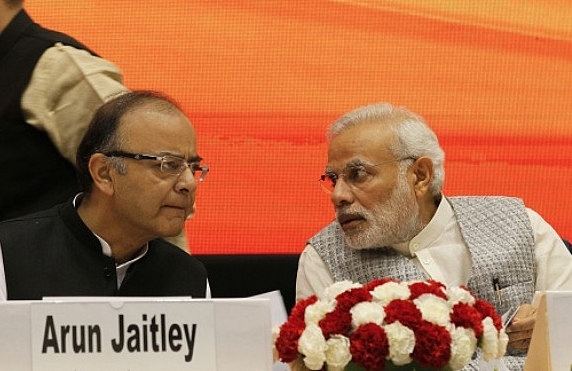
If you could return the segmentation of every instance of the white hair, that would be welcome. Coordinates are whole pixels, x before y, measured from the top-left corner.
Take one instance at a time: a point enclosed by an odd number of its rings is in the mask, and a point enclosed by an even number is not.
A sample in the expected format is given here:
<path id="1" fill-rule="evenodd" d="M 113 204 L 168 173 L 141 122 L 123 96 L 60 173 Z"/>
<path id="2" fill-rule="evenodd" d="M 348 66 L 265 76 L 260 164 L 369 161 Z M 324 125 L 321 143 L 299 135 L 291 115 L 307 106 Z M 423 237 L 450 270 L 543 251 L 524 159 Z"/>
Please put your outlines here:
<path id="1" fill-rule="evenodd" d="M 444 181 L 444 152 L 439 143 L 437 137 L 420 116 L 402 107 L 395 107 L 387 103 L 377 103 L 360 107 L 347 113 L 334 122 L 327 131 L 327 138 L 330 140 L 347 129 L 366 122 L 374 122 L 381 126 L 390 128 L 395 134 L 395 141 L 390 144 L 390 149 L 397 159 L 428 157 L 432 160 L 434 173 L 430 186 L 431 193 L 435 196 L 441 192 Z"/>

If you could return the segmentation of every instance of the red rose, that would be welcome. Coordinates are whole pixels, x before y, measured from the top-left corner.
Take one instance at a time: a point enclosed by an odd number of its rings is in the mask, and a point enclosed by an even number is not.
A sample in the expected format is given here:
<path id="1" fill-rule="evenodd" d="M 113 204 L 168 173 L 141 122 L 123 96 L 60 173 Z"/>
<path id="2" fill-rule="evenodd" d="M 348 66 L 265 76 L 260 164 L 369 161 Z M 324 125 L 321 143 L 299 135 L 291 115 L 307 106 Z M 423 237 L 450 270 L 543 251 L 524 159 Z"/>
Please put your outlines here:
<path id="1" fill-rule="evenodd" d="M 474 306 L 481 314 L 483 319 L 487 317 L 491 318 L 495 327 L 499 331 L 503 328 L 502 319 L 500 315 L 496 311 L 495 307 L 490 303 L 481 299 L 477 299 Z"/>
<path id="2" fill-rule="evenodd" d="M 385 360 L 389 353 L 389 343 L 384 329 L 377 325 L 372 323 L 368 323 L 358 327 L 350 336 L 350 351 L 352 355 L 352 360 L 356 363 L 371 371 L 383 371 L 385 367 Z"/>
<path id="3" fill-rule="evenodd" d="M 367 301 L 371 301 L 372 297 L 369 291 L 362 287 L 359 288 L 353 288 L 349 290 L 343 292 L 337 295 L 335 299 L 337 303 L 335 308 L 340 308 L 343 310 L 348 311 L 355 305 L 361 302 Z"/>
<path id="4" fill-rule="evenodd" d="M 414 330 L 416 342 L 411 358 L 415 360 L 425 367 L 431 367 L 440 369 L 446 366 L 451 356 L 451 336 L 447 329 L 443 327 L 423 320 L 415 330 Z"/>
<path id="5" fill-rule="evenodd" d="M 287 363 L 294 361 L 298 357 L 298 352 L 297 348 L 299 339 L 305 327 L 301 327 L 297 324 L 289 321 L 283 324 L 280 328 L 279 335 L 275 342 L 275 346 L 278 352 L 279 356 L 281 360 Z"/>
<path id="6" fill-rule="evenodd" d="M 482 315 L 477 309 L 470 305 L 465 303 L 457 303 L 453 308 L 450 318 L 452 323 L 456 326 L 471 329 L 474 331 L 476 337 L 479 338 L 483 335 Z"/>
<path id="7" fill-rule="evenodd" d="M 368 292 L 372 291 L 377 287 L 389 282 L 396 282 L 394 279 L 386 277 L 377 279 L 371 281 L 363 286 L 365 290 L 369 291 Z"/>
<path id="8" fill-rule="evenodd" d="M 410 300 L 413 300 L 424 294 L 432 294 L 443 299 L 447 300 L 447 295 L 443 290 L 444 286 L 440 283 L 436 281 L 428 281 L 424 282 L 416 282 L 409 285 L 409 289 L 411 293 Z"/>
<path id="9" fill-rule="evenodd" d="M 386 313 L 385 322 L 388 324 L 398 321 L 403 325 L 408 327 L 413 330 L 418 326 L 422 319 L 422 316 L 421 312 L 413 302 L 406 300 L 397 299 L 393 300 L 385 306 L 385 315 Z"/>
<path id="10" fill-rule="evenodd" d="M 318 324 L 326 340 L 330 338 L 333 334 L 339 334 L 346 335 L 350 331 L 351 327 L 351 322 L 352 318 L 350 312 L 337 307 L 333 312 L 327 313 L 325 317 L 321 320 L 320 320 Z"/>
<path id="11" fill-rule="evenodd" d="M 317 302 L 318 300 L 317 296 L 313 295 L 305 299 L 298 301 L 292 309 L 289 316 L 289 320 L 293 318 L 298 318 L 302 320 L 303 321 L 304 319 L 305 311 L 308 306 L 313 304 Z"/>

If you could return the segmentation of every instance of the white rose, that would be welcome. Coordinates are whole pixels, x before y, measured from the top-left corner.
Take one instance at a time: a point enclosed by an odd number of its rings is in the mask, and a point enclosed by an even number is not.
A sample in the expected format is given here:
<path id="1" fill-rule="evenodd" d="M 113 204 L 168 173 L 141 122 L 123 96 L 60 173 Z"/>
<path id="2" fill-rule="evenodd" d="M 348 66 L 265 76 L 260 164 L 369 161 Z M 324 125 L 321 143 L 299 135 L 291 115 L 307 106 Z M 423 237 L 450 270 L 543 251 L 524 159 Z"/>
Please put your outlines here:
<path id="1" fill-rule="evenodd" d="M 505 355 L 506 352 L 509 339 L 508 335 L 506 333 L 504 328 L 503 327 L 499 333 L 499 340 L 498 344 L 497 357 L 495 358 L 500 358 Z"/>
<path id="2" fill-rule="evenodd" d="M 427 321 L 438 325 L 445 326 L 449 323 L 450 319 L 450 308 L 446 300 L 436 296 L 432 294 L 423 294 L 413 301 L 422 313 L 422 318 Z"/>
<path id="3" fill-rule="evenodd" d="M 467 289 L 457 286 L 453 286 L 451 287 L 447 287 L 446 293 L 449 301 L 450 305 L 453 306 L 458 303 L 464 303 L 470 305 L 474 305 L 475 299 L 471 293 Z"/>
<path id="4" fill-rule="evenodd" d="M 351 289 L 356 288 L 362 287 L 362 284 L 352 282 L 352 281 L 345 280 L 343 281 L 339 281 L 334 283 L 328 287 L 323 291 L 322 295 L 318 295 L 321 300 L 329 301 L 333 300 L 340 294 Z"/>
<path id="5" fill-rule="evenodd" d="M 499 357 L 498 353 L 499 347 L 499 334 L 490 317 L 486 317 L 482 322 L 483 326 L 483 334 L 481 347 L 483 352 L 483 356 L 486 362 L 495 359 Z"/>
<path id="6" fill-rule="evenodd" d="M 461 327 L 455 327 L 450 331 L 452 340 L 451 347 L 451 357 L 449 364 L 452 370 L 459 370 L 469 363 L 477 347 L 477 339 L 473 330 Z"/>
<path id="7" fill-rule="evenodd" d="M 328 367 L 328 371 L 343 371 L 345 367 L 351 360 L 352 356 L 350 352 L 350 342 L 348 338 L 344 336 L 340 335 L 334 335 L 326 341 L 327 348 L 325 353 L 326 361 Z"/>
<path id="8" fill-rule="evenodd" d="M 334 310 L 337 303 L 333 302 L 318 301 L 313 304 L 309 305 L 306 309 L 304 315 L 304 319 L 306 324 L 316 324 L 325 317 L 326 314 Z"/>
<path id="9" fill-rule="evenodd" d="M 384 326 L 384 329 L 388 338 L 389 348 L 389 357 L 396 366 L 408 364 L 413 360 L 409 357 L 413 351 L 415 344 L 415 336 L 413 331 L 399 322 L 394 322 L 394 323 Z"/>
<path id="10" fill-rule="evenodd" d="M 379 303 L 369 302 L 360 302 L 352 307 L 350 311 L 352 318 L 352 325 L 354 329 L 365 323 L 374 323 L 380 325 L 382 324 L 385 317 L 385 313 L 382 307 Z"/>
<path id="11" fill-rule="evenodd" d="M 314 324 L 308 324 L 300 336 L 298 346 L 298 351 L 305 356 L 304 360 L 305 366 L 311 370 L 320 370 L 322 367 L 325 360 L 325 353 L 327 348 L 325 339 L 320 328 Z"/>
<path id="12" fill-rule="evenodd" d="M 386 305 L 390 302 L 395 299 L 408 299 L 410 296 L 410 291 L 408 285 L 404 283 L 390 282 L 385 283 L 385 284 L 375 287 L 371 293 L 374 301 L 379 301 L 382 305 Z"/>

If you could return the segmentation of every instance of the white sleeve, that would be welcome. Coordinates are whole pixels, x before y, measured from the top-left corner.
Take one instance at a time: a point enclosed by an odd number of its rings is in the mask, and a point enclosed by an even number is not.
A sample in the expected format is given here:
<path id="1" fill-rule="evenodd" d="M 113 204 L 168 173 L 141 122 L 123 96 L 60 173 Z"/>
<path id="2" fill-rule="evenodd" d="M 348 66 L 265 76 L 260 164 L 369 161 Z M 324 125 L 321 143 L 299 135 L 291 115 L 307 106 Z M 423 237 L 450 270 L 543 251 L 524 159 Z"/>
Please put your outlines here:
<path id="1" fill-rule="evenodd" d="M 208 299 L 212 298 L 210 286 L 208 279 L 207 280 L 206 285 L 206 289 L 205 298 Z"/>
<path id="2" fill-rule="evenodd" d="M 540 215 L 531 209 L 527 209 L 534 233 L 535 251 L 535 255 L 537 266 L 537 275 L 536 290 L 540 291 L 549 290 L 572 290 L 572 255 L 566 247 L 561 237 Z"/>
<path id="3" fill-rule="evenodd" d="M 7 299 L 7 289 L 6 284 L 4 267 L 3 260 L 3 256 L 1 248 L 1 244 L 0 247 L 0 301 L 6 301 Z"/>
<path id="4" fill-rule="evenodd" d="M 333 279 L 327 267 L 311 244 L 307 244 L 300 257 L 298 265 L 296 284 L 296 302 L 315 294 L 317 295 L 322 293 L 326 288 L 333 284 Z"/>
<path id="5" fill-rule="evenodd" d="M 55 146 L 64 157 L 75 164 L 75 153 L 95 110 L 112 97 L 127 90 L 123 85 L 121 70 L 114 64 L 102 58 L 96 57 L 85 51 L 58 43 L 54 46 L 46 50 L 37 63 L 28 86 L 22 97 L 22 109 L 26 122 L 40 130 L 46 131 Z"/>

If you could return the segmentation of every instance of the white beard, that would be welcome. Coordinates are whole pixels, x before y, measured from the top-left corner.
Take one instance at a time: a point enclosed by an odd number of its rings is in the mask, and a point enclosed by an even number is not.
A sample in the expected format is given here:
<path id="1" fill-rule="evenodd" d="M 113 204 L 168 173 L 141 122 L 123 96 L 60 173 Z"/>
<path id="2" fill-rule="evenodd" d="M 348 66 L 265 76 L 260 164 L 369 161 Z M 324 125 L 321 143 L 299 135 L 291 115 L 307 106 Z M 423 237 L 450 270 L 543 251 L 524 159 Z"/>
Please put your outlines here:
<path id="1" fill-rule="evenodd" d="M 363 230 L 350 234 L 345 233 L 345 239 L 347 244 L 354 249 L 367 249 L 385 247 L 410 240 L 422 230 L 424 226 L 420 218 L 419 207 L 414 197 L 409 190 L 405 174 L 401 173 L 398 179 L 398 182 L 392 192 L 389 199 L 385 202 L 377 205 L 371 210 L 367 210 L 360 207 L 345 209 L 343 213 L 359 214 L 368 222 L 370 226 Z"/>

